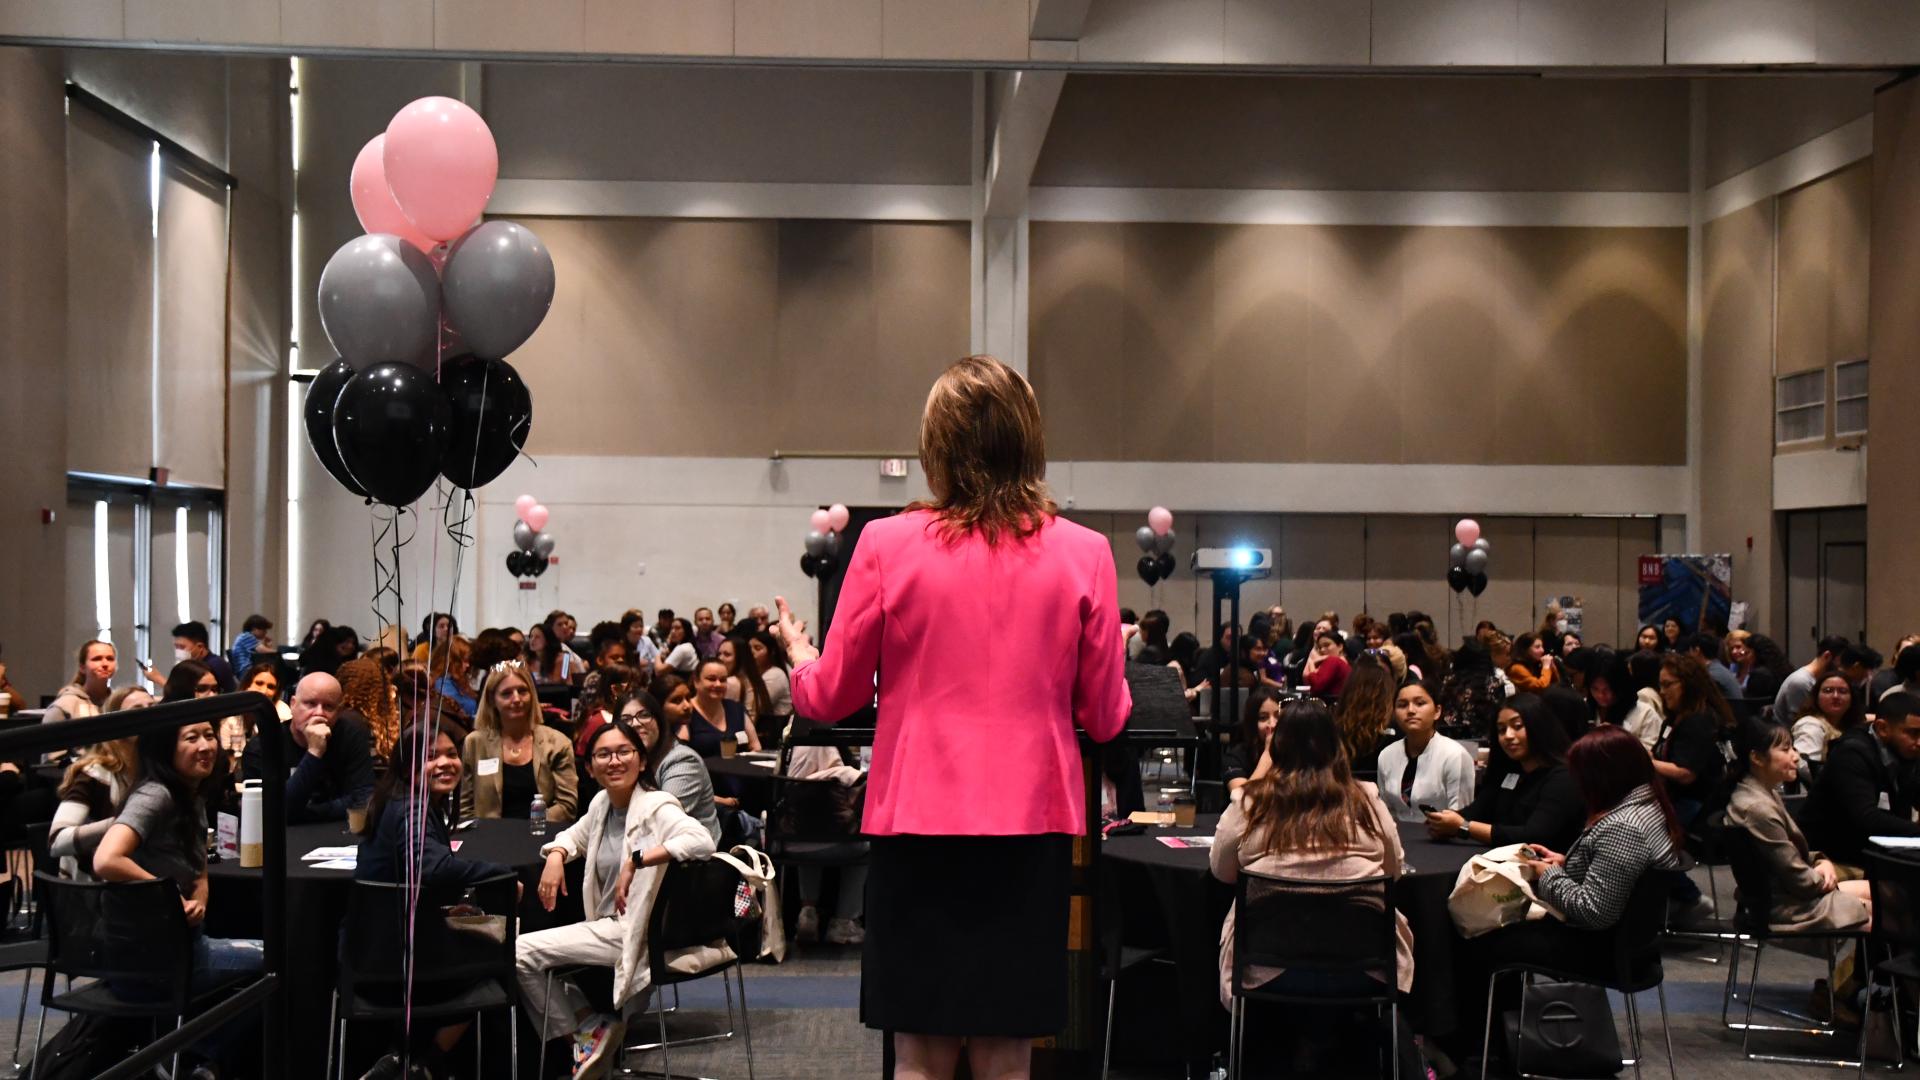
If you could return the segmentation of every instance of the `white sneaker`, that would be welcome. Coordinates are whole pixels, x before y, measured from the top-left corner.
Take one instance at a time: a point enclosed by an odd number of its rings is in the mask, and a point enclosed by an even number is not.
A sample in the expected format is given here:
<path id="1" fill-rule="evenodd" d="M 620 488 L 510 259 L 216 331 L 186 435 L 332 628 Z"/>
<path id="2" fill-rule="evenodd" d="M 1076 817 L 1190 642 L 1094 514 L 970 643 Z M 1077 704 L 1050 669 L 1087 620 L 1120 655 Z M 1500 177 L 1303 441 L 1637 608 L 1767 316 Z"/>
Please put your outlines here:
<path id="1" fill-rule="evenodd" d="M 808 905 L 802 907 L 796 919 L 795 938 L 798 943 L 809 944 L 817 942 L 820 936 L 819 916 L 815 907 Z"/>
<path id="2" fill-rule="evenodd" d="M 572 1075 L 578 1080 L 606 1076 L 609 1064 L 620 1054 L 625 1032 L 624 1022 L 617 1017 L 599 1016 L 591 1027 L 575 1032 L 573 1051 L 574 1067 Z"/>
<path id="3" fill-rule="evenodd" d="M 851 919 L 835 918 L 830 921 L 824 939 L 829 943 L 839 945 L 858 945 L 864 943 L 864 931 L 860 925 Z"/>

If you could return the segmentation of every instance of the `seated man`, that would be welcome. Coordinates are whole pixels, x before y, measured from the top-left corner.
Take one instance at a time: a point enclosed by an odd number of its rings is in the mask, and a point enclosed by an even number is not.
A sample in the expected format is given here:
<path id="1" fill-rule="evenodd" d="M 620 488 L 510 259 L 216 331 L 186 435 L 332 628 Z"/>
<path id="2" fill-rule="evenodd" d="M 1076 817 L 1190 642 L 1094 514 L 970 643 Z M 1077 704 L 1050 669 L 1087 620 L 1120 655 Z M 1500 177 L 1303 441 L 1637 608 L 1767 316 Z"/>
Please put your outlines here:
<path id="1" fill-rule="evenodd" d="M 209 632 L 202 622 L 190 621 L 175 626 L 172 630 L 174 657 L 176 662 L 192 659 L 205 664 L 214 674 L 220 693 L 233 693 L 237 687 L 235 672 L 225 657 L 211 650 Z M 165 686 L 165 676 L 155 667 L 148 667 L 143 674 L 147 680 L 156 686 Z"/>
<path id="2" fill-rule="evenodd" d="M 1800 819 L 1810 845 L 1828 854 L 1836 862 L 1858 868 L 1869 836 L 1920 836 L 1920 825 L 1913 818 L 1920 792 L 1920 696 L 1896 692 L 1878 703 L 1878 714 L 1871 723 L 1856 726 L 1829 745 L 1827 763 L 1818 776 Z"/>
<path id="3" fill-rule="evenodd" d="M 263 737 L 283 740 L 282 760 L 290 764 L 286 782 L 286 817 L 289 824 L 345 820 L 349 808 L 367 806 L 374 784 L 370 734 L 365 722 L 352 712 L 340 716 L 342 688 L 332 675 L 316 672 L 299 680 L 291 706 L 291 720 L 285 725 L 257 733 L 246 746 L 241 763 L 245 779 L 264 779 Z"/>

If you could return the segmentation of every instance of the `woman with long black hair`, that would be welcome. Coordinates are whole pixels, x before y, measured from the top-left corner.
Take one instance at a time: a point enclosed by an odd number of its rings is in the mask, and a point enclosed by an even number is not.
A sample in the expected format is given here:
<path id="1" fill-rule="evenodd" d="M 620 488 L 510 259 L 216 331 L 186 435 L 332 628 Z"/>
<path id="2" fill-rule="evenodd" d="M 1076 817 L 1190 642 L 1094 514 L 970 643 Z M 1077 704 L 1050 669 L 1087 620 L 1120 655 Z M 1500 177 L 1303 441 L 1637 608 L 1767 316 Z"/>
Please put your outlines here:
<path id="1" fill-rule="evenodd" d="M 1477 843 L 1494 846 L 1525 842 L 1562 850 L 1578 834 L 1583 818 L 1581 797 L 1567 766 L 1568 739 L 1565 728 L 1538 695 L 1518 694 L 1500 708 L 1495 726 L 1501 751 L 1490 756 L 1485 775 L 1479 779 L 1475 799 L 1464 811 L 1440 810 L 1425 815 L 1430 834 L 1437 839 L 1463 837 Z"/>

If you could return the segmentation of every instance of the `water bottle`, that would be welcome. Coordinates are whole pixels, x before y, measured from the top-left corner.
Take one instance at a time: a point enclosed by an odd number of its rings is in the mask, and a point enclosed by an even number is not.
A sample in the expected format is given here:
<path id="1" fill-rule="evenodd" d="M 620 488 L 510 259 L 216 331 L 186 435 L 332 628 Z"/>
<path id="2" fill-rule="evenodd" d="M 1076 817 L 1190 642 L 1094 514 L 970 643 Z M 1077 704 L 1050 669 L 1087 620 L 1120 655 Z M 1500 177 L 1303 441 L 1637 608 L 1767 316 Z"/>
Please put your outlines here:
<path id="1" fill-rule="evenodd" d="M 529 822 L 530 834 L 534 836 L 545 836 L 547 829 L 546 804 L 540 794 L 536 792 L 534 796 L 530 807 Z"/>

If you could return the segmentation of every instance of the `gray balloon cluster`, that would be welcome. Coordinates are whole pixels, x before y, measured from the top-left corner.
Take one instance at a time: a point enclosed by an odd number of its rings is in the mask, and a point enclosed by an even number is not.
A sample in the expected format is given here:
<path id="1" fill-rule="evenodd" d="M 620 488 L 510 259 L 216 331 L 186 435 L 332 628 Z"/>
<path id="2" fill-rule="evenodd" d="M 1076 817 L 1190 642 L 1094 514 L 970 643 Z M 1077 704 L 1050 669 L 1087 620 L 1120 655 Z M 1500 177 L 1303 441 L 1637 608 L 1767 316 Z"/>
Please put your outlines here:
<path id="1" fill-rule="evenodd" d="M 545 318 L 555 294 L 555 275 L 551 256 L 536 235 L 516 222 L 497 220 L 481 224 L 453 242 L 441 278 L 448 321 L 475 355 L 487 358 L 504 358 L 529 339 Z"/>
<path id="2" fill-rule="evenodd" d="M 1136 530 L 1135 537 L 1137 545 L 1143 553 L 1150 555 L 1163 555 L 1169 553 L 1175 545 L 1177 538 L 1175 530 L 1169 529 L 1165 534 L 1155 534 L 1150 526 L 1143 525 Z"/>
<path id="3" fill-rule="evenodd" d="M 521 551 L 534 555 L 543 560 L 550 557 L 555 547 L 555 543 L 552 537 L 544 531 L 536 532 L 525 521 L 517 520 L 513 528 L 513 537 L 516 547 Z"/>
<path id="4" fill-rule="evenodd" d="M 320 277 L 317 302 L 323 329 L 336 352 L 356 370 L 394 361 L 430 367 L 435 355 L 442 288 L 431 260 L 405 240 L 390 234 L 367 234 L 346 242 L 329 260 Z"/>
<path id="5" fill-rule="evenodd" d="M 1485 590 L 1487 582 L 1485 574 L 1489 565 L 1491 548 L 1488 541 L 1483 537 L 1478 539 L 1469 547 L 1456 542 L 1451 545 L 1449 555 L 1448 584 L 1455 592 L 1470 591 L 1476 598 Z"/>
<path id="6" fill-rule="evenodd" d="M 815 558 L 836 556 L 840 549 L 840 536 L 838 532 L 829 532 L 809 531 L 805 540 L 805 549 L 807 554 Z"/>

